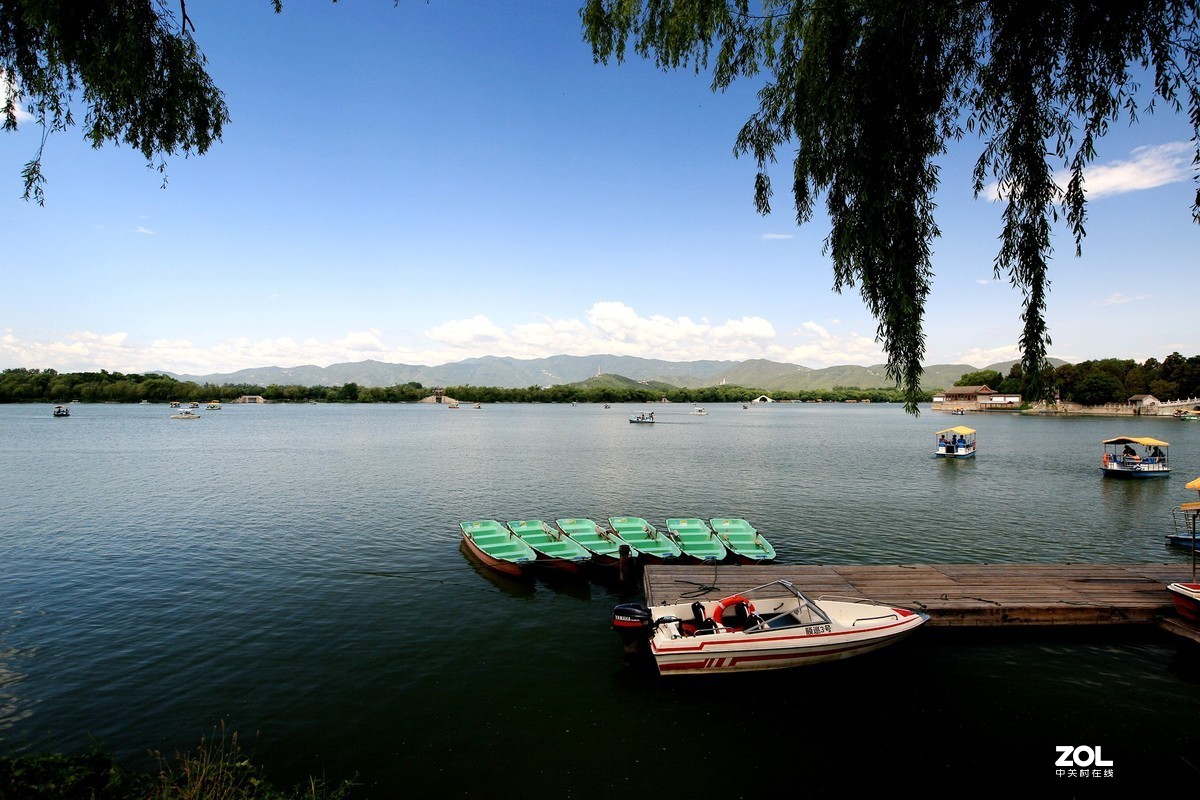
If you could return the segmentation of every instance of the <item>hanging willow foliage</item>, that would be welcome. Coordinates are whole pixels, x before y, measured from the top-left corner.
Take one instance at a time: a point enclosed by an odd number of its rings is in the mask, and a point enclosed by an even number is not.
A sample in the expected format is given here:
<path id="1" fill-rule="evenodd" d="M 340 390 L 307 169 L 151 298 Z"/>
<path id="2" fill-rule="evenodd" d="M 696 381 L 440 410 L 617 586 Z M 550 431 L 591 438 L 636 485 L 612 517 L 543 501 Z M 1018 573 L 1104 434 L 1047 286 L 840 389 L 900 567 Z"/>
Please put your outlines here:
<path id="1" fill-rule="evenodd" d="M 44 203 L 44 179 L 41 163 L 47 136 L 77 124 L 71 111 L 78 100 L 86 110 L 83 128 L 85 138 L 96 148 L 108 142 L 128 144 L 163 171 L 163 157 L 177 152 L 202 154 L 220 138 L 229 115 L 222 95 L 206 71 L 205 60 L 191 36 L 185 3 L 179 2 L 179 19 L 163 0 L 0 0 L 0 99 L 5 100 L 0 118 L 4 130 L 16 130 L 18 108 L 27 109 L 44 131 L 40 147 L 23 169 L 24 198 Z"/>
<path id="2" fill-rule="evenodd" d="M 1163 103 L 1176 113 L 1187 110 L 1194 130 L 1200 135 L 1200 2 L 1196 0 L 1129 0 L 1119 3 L 1070 0 L 1048 3 L 996 0 L 819 0 L 589 0 L 580 12 L 584 35 L 598 64 L 624 60 L 628 46 L 663 69 L 711 70 L 713 91 L 725 89 L 737 78 L 765 74 L 759 108 L 737 135 L 735 153 L 756 159 L 755 201 L 761 214 L 771 212 L 772 185 L 767 169 L 784 143 L 795 144 L 792 188 L 798 225 L 811 219 L 815 199 L 823 194 L 832 226 L 825 245 L 832 259 L 836 292 L 855 285 L 878 323 L 877 335 L 887 354 L 887 373 L 906 393 L 908 411 L 916 413 L 925 344 L 922 321 L 932 277 L 931 250 L 939 232 L 934 217 L 938 164 L 948 142 L 974 133 L 984 144 L 974 167 L 974 193 L 995 180 L 1005 205 L 1000 247 L 993 270 L 1023 292 L 1022 362 L 1036 396 L 1046 391 L 1040 380 L 1050 339 L 1045 321 L 1052 223 L 1065 218 L 1080 253 L 1086 218 L 1084 170 L 1095 156 L 1095 144 L 1112 123 Z M 1135 73 L 1153 76 L 1153 88 L 1141 93 Z M 1068 169 L 1070 181 L 1062 188 L 1053 179 L 1058 166 Z M 1192 215 L 1200 223 L 1200 188 Z"/>

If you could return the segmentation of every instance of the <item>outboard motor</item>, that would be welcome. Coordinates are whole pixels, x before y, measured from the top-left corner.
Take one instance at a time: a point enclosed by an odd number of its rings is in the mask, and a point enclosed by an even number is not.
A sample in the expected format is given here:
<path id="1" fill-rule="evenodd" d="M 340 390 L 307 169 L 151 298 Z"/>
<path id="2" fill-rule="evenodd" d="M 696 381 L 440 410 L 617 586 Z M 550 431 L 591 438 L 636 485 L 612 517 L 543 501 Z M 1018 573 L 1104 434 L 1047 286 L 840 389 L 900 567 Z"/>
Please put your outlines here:
<path id="1" fill-rule="evenodd" d="M 627 603 L 615 606 L 612 613 L 612 628 L 621 638 L 627 651 L 634 650 L 651 637 L 653 632 L 654 624 L 650 609 L 642 603 Z"/>

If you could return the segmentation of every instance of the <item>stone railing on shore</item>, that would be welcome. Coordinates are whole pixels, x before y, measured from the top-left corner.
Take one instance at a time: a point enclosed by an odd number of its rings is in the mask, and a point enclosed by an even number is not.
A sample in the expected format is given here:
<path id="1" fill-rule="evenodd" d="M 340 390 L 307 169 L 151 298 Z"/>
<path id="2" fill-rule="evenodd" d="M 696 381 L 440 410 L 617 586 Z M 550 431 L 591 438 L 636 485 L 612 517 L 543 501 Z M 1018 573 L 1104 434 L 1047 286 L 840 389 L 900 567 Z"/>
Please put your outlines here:
<path id="1" fill-rule="evenodd" d="M 1149 417 L 1174 417 L 1178 409 L 1190 409 L 1200 405 L 1200 397 L 1187 400 L 1180 400 L 1164 403 L 1145 405 L 1130 403 L 1110 403 L 1102 405 L 1091 406 L 1070 402 L 1049 403 L 1041 402 L 1033 404 L 1021 413 L 1032 414 L 1051 414 L 1074 415 Z"/>

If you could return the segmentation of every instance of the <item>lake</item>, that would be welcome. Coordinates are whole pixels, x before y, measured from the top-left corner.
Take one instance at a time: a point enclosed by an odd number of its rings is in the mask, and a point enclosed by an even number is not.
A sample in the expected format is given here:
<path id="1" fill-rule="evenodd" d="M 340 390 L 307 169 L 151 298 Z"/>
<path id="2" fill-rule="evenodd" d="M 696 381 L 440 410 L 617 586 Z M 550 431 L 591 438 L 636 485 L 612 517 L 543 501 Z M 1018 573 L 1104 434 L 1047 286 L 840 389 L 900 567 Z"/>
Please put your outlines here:
<path id="1" fill-rule="evenodd" d="M 885 775 L 902 785 L 972 790 L 1009 783 L 1063 796 L 1142 788 L 1152 781 L 1190 789 L 1200 777 L 1200 656 L 1157 631 L 969 632 L 925 628 L 893 648 L 845 662 L 776 673 L 665 679 L 626 659 L 609 625 L 611 608 L 637 592 L 596 581 L 513 581 L 486 574 L 459 551 L 461 520 L 641 516 L 659 525 L 671 517 L 746 517 L 774 543 L 782 563 L 846 564 L 1026 562 L 1175 563 L 1190 576 L 1190 554 L 1164 546 L 1171 506 L 1198 498 L 1183 485 L 1200 474 L 1200 425 L 1174 420 L 923 414 L 913 419 L 897 405 L 714 404 L 700 417 L 681 404 L 549 405 L 227 405 L 194 421 L 170 421 L 166 405 L 75 405 L 69 419 L 52 418 L 50 405 L 0 405 L 0 746 L 19 751 L 83 751 L 93 742 L 136 765 L 150 750 L 191 749 L 223 722 L 282 787 L 314 776 L 358 781 L 352 797 L 762 797 L 781 784 L 807 796 L 844 796 Z M 1172 477 L 1144 482 L 1105 480 L 1098 473 L 1103 439 L 1149 435 L 1171 442 Z M 978 429 L 979 456 L 964 462 L 932 458 L 935 431 L 958 423 Z M 1101 747 L 1112 776 L 1057 775 L 1058 745 Z M 655 410 L 655 425 L 629 425 L 630 413 Z"/>

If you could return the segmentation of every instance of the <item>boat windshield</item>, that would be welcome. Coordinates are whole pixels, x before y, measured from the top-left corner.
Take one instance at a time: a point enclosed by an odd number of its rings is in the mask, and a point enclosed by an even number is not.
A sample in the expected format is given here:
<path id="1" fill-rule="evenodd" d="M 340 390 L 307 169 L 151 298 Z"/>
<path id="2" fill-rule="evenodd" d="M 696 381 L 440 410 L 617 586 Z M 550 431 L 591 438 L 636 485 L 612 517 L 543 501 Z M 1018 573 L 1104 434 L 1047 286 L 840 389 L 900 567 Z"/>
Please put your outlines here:
<path id="1" fill-rule="evenodd" d="M 777 630 L 802 626 L 831 623 L 828 616 L 789 581 L 780 580 L 742 593 L 747 598 L 754 604 L 754 614 L 762 619 L 761 623 L 746 627 L 746 632 Z"/>

